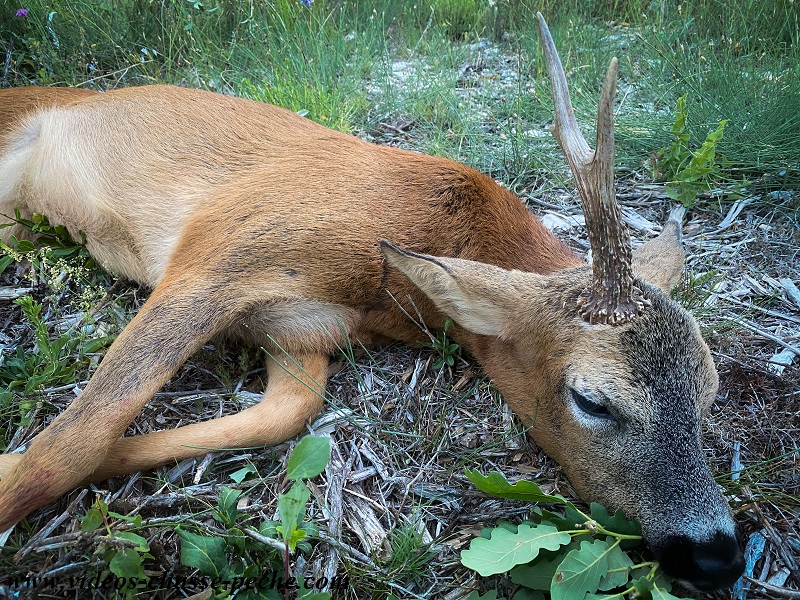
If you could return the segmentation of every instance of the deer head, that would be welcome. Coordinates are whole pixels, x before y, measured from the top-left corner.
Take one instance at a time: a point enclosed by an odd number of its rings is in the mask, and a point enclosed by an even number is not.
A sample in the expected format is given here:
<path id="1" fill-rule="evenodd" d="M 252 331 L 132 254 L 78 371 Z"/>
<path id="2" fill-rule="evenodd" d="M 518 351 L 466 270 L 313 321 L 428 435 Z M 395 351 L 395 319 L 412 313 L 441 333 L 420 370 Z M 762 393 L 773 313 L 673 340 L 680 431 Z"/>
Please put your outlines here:
<path id="1" fill-rule="evenodd" d="M 614 142 L 612 109 L 618 60 L 611 60 L 599 102 L 596 149 L 592 151 L 580 132 L 568 94 L 566 78 L 545 20 L 537 15 L 553 89 L 556 117 L 553 131 L 570 164 L 583 205 L 594 265 L 547 275 L 502 269 L 481 263 L 409 253 L 383 242 L 388 262 L 409 277 L 434 303 L 460 326 L 459 340 L 474 354 L 541 447 L 562 465 L 579 496 L 619 509 L 641 522 L 646 539 L 667 572 L 705 590 L 731 585 L 741 574 L 744 565 L 731 513 L 705 463 L 700 438 L 700 420 L 716 396 L 718 380 L 711 356 L 694 319 L 668 296 L 681 274 L 684 258 L 680 243 L 680 214 L 674 214 L 660 236 L 633 252 L 615 198 L 613 175 Z"/>

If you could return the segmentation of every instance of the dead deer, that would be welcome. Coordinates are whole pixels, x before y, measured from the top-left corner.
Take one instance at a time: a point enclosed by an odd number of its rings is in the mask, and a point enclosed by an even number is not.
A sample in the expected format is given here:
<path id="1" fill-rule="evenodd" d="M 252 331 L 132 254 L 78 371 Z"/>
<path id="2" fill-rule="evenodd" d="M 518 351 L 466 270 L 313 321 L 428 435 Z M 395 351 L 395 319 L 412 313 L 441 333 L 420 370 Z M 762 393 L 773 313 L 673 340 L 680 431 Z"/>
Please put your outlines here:
<path id="1" fill-rule="evenodd" d="M 0 531 L 81 484 L 151 468 L 219 449 L 271 445 L 299 433 L 321 408 L 330 354 L 343 343 L 418 342 L 421 332 L 405 313 L 417 314 L 433 329 L 455 320 L 455 339 L 477 359 L 540 446 L 562 465 L 579 496 L 622 510 L 642 523 L 646 539 L 667 572 L 705 590 L 725 587 L 738 578 L 744 567 L 731 513 L 706 465 L 700 443 L 700 419 L 714 399 L 719 382 L 710 353 L 693 318 L 668 297 L 683 268 L 679 218 L 668 221 L 661 235 L 633 252 L 614 196 L 612 111 L 618 60 L 611 61 L 600 98 L 595 152 L 584 141 L 574 115 L 563 70 L 545 21 L 538 15 L 557 110 L 553 131 L 570 163 L 583 204 L 594 258 L 591 268 L 539 223 L 515 196 L 488 177 L 450 160 L 374 145 L 320 126 L 287 110 L 207 92 L 163 86 L 128 88 L 105 93 L 27 88 L 0 92 L 0 213 L 43 213 L 75 234 L 84 232 L 90 253 L 108 270 L 153 288 L 151 296 L 113 344 L 82 394 L 31 442 L 25 454 L 0 456 Z M 141 409 L 187 359 L 212 337 L 225 334 L 268 349 L 268 385 L 261 402 L 237 414 L 146 435 L 121 437 Z"/>

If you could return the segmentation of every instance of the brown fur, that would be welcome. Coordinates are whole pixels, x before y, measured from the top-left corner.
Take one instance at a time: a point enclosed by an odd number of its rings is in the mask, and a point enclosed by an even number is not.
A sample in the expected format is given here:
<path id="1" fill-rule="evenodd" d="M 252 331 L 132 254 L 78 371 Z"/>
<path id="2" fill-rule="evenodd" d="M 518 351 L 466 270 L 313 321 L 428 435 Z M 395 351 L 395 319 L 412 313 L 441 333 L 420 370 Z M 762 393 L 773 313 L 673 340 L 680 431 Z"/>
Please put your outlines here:
<path id="1" fill-rule="evenodd" d="M 530 214 L 515 196 L 486 176 L 449 160 L 369 144 L 327 129 L 283 109 L 196 90 L 151 85 L 100 94 L 44 90 L 0 91 L 0 114 L 7 115 L 0 136 L 0 214 L 42 212 L 74 233 L 85 232 L 88 249 L 107 269 L 155 288 L 150 298 L 112 346 L 89 384 L 69 408 L 33 440 L 26 454 L 0 460 L 0 530 L 85 481 L 137 471 L 220 448 L 272 444 L 296 434 L 320 409 L 328 356 L 340 343 L 421 340 L 420 331 L 404 312 L 421 316 L 428 327 L 441 327 L 448 315 L 458 323 L 457 339 L 473 353 L 544 449 L 560 461 L 583 497 L 607 502 L 642 520 L 651 539 L 667 537 L 698 526 L 664 510 L 646 485 L 634 479 L 662 476 L 639 467 L 628 451 L 665 452 L 657 440 L 647 447 L 647 435 L 624 440 L 604 429 L 599 438 L 569 400 L 571 384 L 599 390 L 631 427 L 661 435 L 666 389 L 646 388 L 634 376 L 624 339 L 660 319 L 648 337 L 663 329 L 669 342 L 655 359 L 685 365 L 678 378 L 691 377 L 679 409 L 689 428 L 684 441 L 698 452 L 672 470 L 694 469 L 703 492 L 686 495 L 688 505 L 703 501 L 707 508 L 706 530 L 732 529 L 730 516 L 701 458 L 697 422 L 717 390 L 713 363 L 693 321 L 654 286 L 644 286 L 659 309 L 623 327 L 586 324 L 575 309 L 578 294 L 589 284 L 589 269 Z M 141 408 L 195 350 L 215 334 L 234 335 L 273 351 L 264 402 L 239 414 L 150 435 L 119 439 Z M 680 254 L 674 226 L 638 254 L 638 267 L 655 285 L 669 290 L 675 274 L 662 279 L 647 255 Z M 378 245 L 385 237 L 406 250 Z"/>

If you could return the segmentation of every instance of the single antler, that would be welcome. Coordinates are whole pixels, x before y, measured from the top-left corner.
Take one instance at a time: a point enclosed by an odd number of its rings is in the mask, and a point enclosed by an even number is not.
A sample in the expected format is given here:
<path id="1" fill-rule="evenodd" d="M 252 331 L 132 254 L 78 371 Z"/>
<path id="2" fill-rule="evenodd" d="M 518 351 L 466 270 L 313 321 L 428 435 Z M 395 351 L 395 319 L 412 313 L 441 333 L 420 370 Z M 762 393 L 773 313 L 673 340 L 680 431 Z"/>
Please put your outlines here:
<path id="1" fill-rule="evenodd" d="M 621 324 L 635 319 L 649 302 L 634 284 L 631 262 L 632 256 L 629 236 L 622 221 L 620 209 L 616 202 L 613 171 L 614 145 L 612 104 L 615 92 L 618 61 L 613 57 L 608 69 L 599 101 L 596 150 L 592 151 L 579 129 L 569 95 L 565 73 L 547 25 L 541 13 L 536 13 L 552 86 L 555 109 L 555 123 L 550 130 L 559 143 L 570 165 L 582 203 L 593 256 L 593 282 L 580 296 L 578 302 L 581 315 L 590 323 Z"/>

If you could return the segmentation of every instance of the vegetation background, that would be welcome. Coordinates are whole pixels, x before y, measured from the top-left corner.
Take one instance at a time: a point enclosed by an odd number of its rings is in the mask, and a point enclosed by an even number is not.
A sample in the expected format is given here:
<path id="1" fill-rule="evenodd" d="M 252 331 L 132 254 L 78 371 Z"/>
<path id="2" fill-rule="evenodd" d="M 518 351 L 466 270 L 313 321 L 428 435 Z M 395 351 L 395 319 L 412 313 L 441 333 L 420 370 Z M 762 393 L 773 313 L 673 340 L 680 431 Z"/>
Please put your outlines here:
<path id="1" fill-rule="evenodd" d="M 533 19 L 537 10 L 547 17 L 566 67 L 579 120 L 591 131 L 601 79 L 611 55 L 621 59 L 616 125 L 619 196 L 638 240 L 651 234 L 669 211 L 669 183 L 690 185 L 689 271 L 678 298 L 698 315 L 724 378 L 719 400 L 706 429 L 707 451 L 755 554 L 750 574 L 775 589 L 754 585 L 737 592 L 740 598 L 797 597 L 800 515 L 798 342 L 800 335 L 798 184 L 800 180 L 800 6 L 793 0 L 559 0 L 378 0 L 374 2 L 307 0 L 2 0 L 0 7 L 0 86 L 57 85 L 106 90 L 121 86 L 166 83 L 209 89 L 285 106 L 323 124 L 373 141 L 451 157 L 484 171 L 512 188 L 578 249 L 587 248 L 581 231 L 572 227 L 574 192 L 563 160 L 547 129 L 553 109 Z M 333 562 L 352 585 L 341 597 L 464 597 L 472 587 L 511 596 L 515 587 L 505 580 L 483 580 L 459 565 L 458 552 L 482 526 L 525 516 L 528 506 L 495 501 L 473 492 L 462 473 L 464 465 L 538 479 L 552 490 L 570 492 L 557 467 L 533 447 L 474 365 L 439 333 L 427 350 L 397 349 L 344 353 L 330 388 L 330 408 L 315 427 L 332 435 L 333 462 L 313 491 L 309 519 L 346 541 L 346 547 L 321 543 L 292 561 L 293 568 L 314 572 Z M 4 540 L 0 571 L 66 575 L 88 569 L 104 572 L 138 556 L 137 568 L 154 573 L 181 564 L 178 529 L 238 540 L 246 525 L 274 517 L 278 492 L 287 488 L 281 468 L 289 443 L 267 451 L 221 455 L 81 491 L 38 513 Z M 40 222 L 31 224 L 52 234 L 56 252 L 27 247 L 6 249 L 3 297 L 27 296 L 1 306 L 3 362 L 0 366 L 0 446 L 15 450 L 51 419 L 85 383 L 106 346 L 147 293 L 97 271 L 85 253 Z M 263 385 L 259 351 L 209 346 L 187 365 L 134 426 L 138 432 L 238 409 Z M 728 123 L 699 179 L 667 164 L 670 148 L 683 164 L 723 119 Z M 278 560 L 232 540 L 224 549 L 232 561 Z M 676 128 L 676 104 L 686 95 L 686 127 Z M 138 532 L 142 539 L 119 542 L 111 531 Z M 11 264 L 24 257 L 35 267 L 27 273 Z M 241 491 L 232 510 L 226 483 Z M 98 517 L 107 529 L 90 529 Z M 246 479 L 229 480 L 244 468 Z"/>

